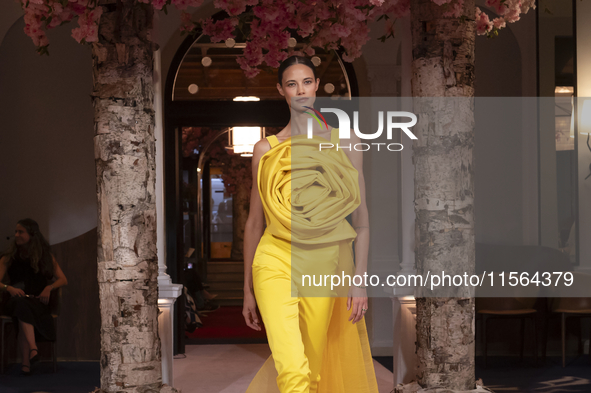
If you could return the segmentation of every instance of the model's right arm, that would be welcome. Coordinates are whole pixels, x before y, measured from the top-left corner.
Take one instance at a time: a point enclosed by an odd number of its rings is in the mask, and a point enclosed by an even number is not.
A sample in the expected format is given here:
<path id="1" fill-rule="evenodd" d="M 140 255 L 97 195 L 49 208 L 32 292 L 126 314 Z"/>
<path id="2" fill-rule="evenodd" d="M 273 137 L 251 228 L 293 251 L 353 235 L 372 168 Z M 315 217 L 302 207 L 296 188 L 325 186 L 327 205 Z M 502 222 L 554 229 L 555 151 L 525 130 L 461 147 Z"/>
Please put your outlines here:
<path id="1" fill-rule="evenodd" d="M 252 164 L 252 185 L 249 214 L 245 225 L 244 238 L 244 248 L 243 252 L 244 262 L 244 292 L 243 315 L 248 326 L 255 330 L 261 331 L 261 329 L 256 311 L 256 302 L 253 289 L 252 270 L 252 265 L 256 249 L 264 231 L 264 215 L 263 208 L 257 184 L 257 177 L 260 158 L 271 148 L 265 138 L 255 144 L 253 151 Z"/>

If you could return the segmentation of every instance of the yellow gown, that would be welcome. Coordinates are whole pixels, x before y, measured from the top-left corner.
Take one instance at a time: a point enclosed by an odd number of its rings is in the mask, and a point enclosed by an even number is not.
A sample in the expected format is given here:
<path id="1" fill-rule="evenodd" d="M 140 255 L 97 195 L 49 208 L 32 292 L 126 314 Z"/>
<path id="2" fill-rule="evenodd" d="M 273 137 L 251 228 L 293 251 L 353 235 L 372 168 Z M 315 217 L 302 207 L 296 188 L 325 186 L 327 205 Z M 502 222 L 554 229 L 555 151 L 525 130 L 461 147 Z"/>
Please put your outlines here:
<path id="1" fill-rule="evenodd" d="M 331 136 L 332 149 L 326 139 L 317 136 L 310 139 L 303 135 L 297 135 L 280 144 L 275 136 L 267 137 L 272 148 L 261 157 L 258 170 L 257 183 L 263 206 L 267 226 L 257 248 L 253 262 L 253 283 L 256 299 L 266 330 L 272 354 L 263 365 L 250 384 L 247 393 L 377 393 L 378 389 L 364 319 L 355 324 L 348 321 L 351 311 L 347 311 L 348 284 L 334 286 L 326 285 L 316 286 L 302 277 L 329 274 L 353 276 L 354 272 L 352 245 L 356 232 L 345 219 L 360 203 L 358 173 L 343 150 L 334 148 L 339 141 L 338 129 L 332 129 Z M 318 149 L 321 142 L 324 149 Z"/>

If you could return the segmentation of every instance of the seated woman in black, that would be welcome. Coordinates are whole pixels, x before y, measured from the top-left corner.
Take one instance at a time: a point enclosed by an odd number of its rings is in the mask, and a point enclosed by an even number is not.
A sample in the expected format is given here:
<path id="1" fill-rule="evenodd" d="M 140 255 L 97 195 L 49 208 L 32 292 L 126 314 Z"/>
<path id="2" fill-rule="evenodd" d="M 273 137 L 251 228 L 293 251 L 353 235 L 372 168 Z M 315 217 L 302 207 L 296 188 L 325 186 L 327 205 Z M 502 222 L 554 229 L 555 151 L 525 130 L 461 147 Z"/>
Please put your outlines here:
<path id="1" fill-rule="evenodd" d="M 55 340 L 55 332 L 49 306 L 49 302 L 51 291 L 67 284 L 67 279 L 50 251 L 50 246 L 40 231 L 37 223 L 29 218 L 17 222 L 14 241 L 0 259 L 0 283 L 6 274 L 10 280 L 10 285 L 0 284 L 0 290 L 8 291 L 11 296 L 5 308 L 5 314 L 12 316 L 19 329 L 18 338 L 23 360 L 21 372 L 26 375 L 30 375 L 30 365 L 38 361 L 39 357 L 35 337 L 41 335 L 47 340 L 51 341 Z"/>

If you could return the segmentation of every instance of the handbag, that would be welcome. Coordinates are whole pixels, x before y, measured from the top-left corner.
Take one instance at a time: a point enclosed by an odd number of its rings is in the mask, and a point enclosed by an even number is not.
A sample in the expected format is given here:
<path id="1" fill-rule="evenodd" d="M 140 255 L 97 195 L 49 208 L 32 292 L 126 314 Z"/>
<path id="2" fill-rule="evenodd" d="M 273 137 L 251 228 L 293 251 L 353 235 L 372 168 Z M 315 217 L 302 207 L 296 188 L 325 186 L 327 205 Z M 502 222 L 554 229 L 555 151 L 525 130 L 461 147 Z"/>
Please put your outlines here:
<path id="1" fill-rule="evenodd" d="M 204 327 L 197 313 L 197 309 L 194 300 L 188 291 L 186 287 L 184 287 L 185 301 L 185 307 L 186 317 L 185 322 L 186 322 L 185 326 L 185 330 L 190 333 L 193 333 L 197 328 Z"/>

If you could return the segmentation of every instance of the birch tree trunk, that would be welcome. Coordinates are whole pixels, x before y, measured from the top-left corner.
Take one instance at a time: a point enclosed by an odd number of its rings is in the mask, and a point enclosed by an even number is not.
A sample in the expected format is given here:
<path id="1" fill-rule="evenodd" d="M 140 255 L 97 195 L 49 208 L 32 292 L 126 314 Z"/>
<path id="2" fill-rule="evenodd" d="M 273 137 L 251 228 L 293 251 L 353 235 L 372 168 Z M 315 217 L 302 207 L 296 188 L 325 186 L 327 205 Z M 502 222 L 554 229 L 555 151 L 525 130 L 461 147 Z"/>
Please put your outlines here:
<path id="1" fill-rule="evenodd" d="M 158 291 L 157 282 L 158 268 L 156 246 L 154 107 L 153 109 L 153 55 L 154 45 L 149 39 L 153 16 L 152 6 L 135 4 L 134 0 L 108 0 L 101 2 L 105 11 L 100 22 L 98 43 L 93 44 L 93 102 L 95 110 L 95 135 L 94 139 L 97 185 L 98 211 L 98 275 L 101 317 L 101 392 L 147 392 L 176 391 L 170 387 L 162 385 L 160 340 L 158 334 Z"/>
<path id="2" fill-rule="evenodd" d="M 474 57 L 475 23 L 462 23 L 459 19 L 441 17 L 443 9 L 430 0 L 411 0 L 412 60 L 412 96 L 416 97 L 414 110 L 420 121 L 413 129 L 418 137 L 413 146 L 413 159 L 415 167 L 416 261 L 418 272 L 422 274 L 442 272 L 462 274 L 474 272 L 474 201 L 473 162 L 474 125 L 473 101 L 474 91 Z M 474 350 L 474 299 L 470 295 L 461 297 L 417 297 L 417 328 L 418 382 L 424 389 L 439 386 L 455 390 L 475 389 Z M 463 15 L 474 20 L 474 0 L 465 0 Z M 453 98 L 421 99 L 424 97 L 459 97 Z"/>

